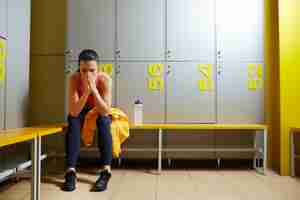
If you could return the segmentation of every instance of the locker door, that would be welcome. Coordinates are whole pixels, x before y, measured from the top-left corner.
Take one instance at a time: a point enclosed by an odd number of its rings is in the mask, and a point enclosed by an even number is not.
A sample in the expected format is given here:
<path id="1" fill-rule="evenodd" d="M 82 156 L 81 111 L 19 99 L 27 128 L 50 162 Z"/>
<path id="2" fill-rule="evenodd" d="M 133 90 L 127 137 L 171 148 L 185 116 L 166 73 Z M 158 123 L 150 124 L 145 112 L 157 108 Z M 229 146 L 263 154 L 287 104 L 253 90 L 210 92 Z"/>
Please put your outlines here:
<path id="1" fill-rule="evenodd" d="M 117 0 L 117 53 L 118 53 L 117 57 L 121 60 L 160 60 L 164 59 L 163 31 L 163 0 Z"/>
<path id="2" fill-rule="evenodd" d="M 200 60 L 207 62 L 214 60 L 215 54 L 215 0 L 167 0 L 167 56 L 168 60 Z"/>
<path id="3" fill-rule="evenodd" d="M 2 37 L 0 34 L 0 129 L 3 129 L 5 126 L 5 89 L 6 85 L 5 78 L 5 73 L 7 61 L 7 41 L 5 37 Z"/>
<path id="4" fill-rule="evenodd" d="M 263 26 L 264 22 L 263 11 L 264 0 L 246 0 L 242 1 L 236 0 L 217 0 L 217 14 L 218 68 L 218 123 L 258 123 L 264 121 L 264 91 L 263 86 L 264 56 L 263 52 L 264 50 L 263 34 L 264 36 Z M 253 67 L 253 71 L 249 69 Z"/>
<path id="5" fill-rule="evenodd" d="M 149 74 L 148 73 L 148 65 L 151 63 L 141 62 L 135 62 L 133 63 L 123 62 L 118 64 L 119 66 L 119 73 L 117 73 L 117 106 L 123 110 L 129 117 L 131 124 L 133 121 L 134 101 L 139 98 L 143 101 L 143 123 L 164 123 L 164 90 L 150 90 L 148 87 Z"/>
<path id="6" fill-rule="evenodd" d="M 168 63 L 169 67 L 169 73 L 167 76 L 167 99 L 166 103 L 167 109 L 167 123 L 212 123 L 216 122 L 216 93 L 214 89 L 215 75 L 214 65 L 210 65 L 211 71 L 211 88 L 207 85 L 206 81 L 208 81 L 206 75 L 200 72 L 199 66 L 204 64 L 193 62 L 176 62 L 172 63 Z M 204 81 L 204 85 L 200 86 L 199 84 L 199 80 Z"/>
<path id="7" fill-rule="evenodd" d="M 115 29 L 114 31 L 115 23 L 115 12 L 114 14 L 115 6 L 115 0 L 68 0 L 68 20 L 67 49 L 72 51 L 72 55 L 71 59 L 76 60 L 78 55 L 82 49 L 90 48 L 95 50 L 99 53 L 102 60 L 114 60 L 114 53 Z"/>
<path id="8" fill-rule="evenodd" d="M 20 128 L 28 125 L 28 117 L 29 89 L 29 68 L 30 34 L 31 4 L 31 0 L 25 0 L 21 1 L 17 0 L 7 0 L 8 12 L 8 38 L 7 48 L 8 50 L 7 55 L 6 84 L 5 105 L 6 109 L 5 116 L 5 128 Z M 6 168 L 13 168 L 22 163 L 29 160 L 30 150 L 30 143 L 23 143 L 15 146 L 11 146 L 7 148 L 5 159 L 5 164 Z"/>
<path id="9" fill-rule="evenodd" d="M 6 82 L 7 86 L 6 95 L 6 128 L 16 128 L 23 127 L 27 125 L 27 114 L 29 99 L 29 71 L 30 31 L 31 7 L 30 0 L 25 0 L 21 1 L 15 0 L 9 0 L 8 3 L 8 47 L 7 59 Z"/>
<path id="10" fill-rule="evenodd" d="M 6 65 L 7 39 L 7 0 L 0 0 L 0 64 L 1 70 L 5 69 Z M 4 118 L 5 106 L 4 108 L 5 102 L 5 80 L 0 80 L 0 129 L 3 129 L 4 127 Z"/>
<path id="11" fill-rule="evenodd" d="M 0 0 L 0 43 L 3 43 L 4 41 L 4 36 L 7 36 L 7 1 L 5 0 Z M 0 84 L 0 129 L 3 129 L 4 127 L 4 101 L 5 85 L 5 81 L 1 81 Z M 1 149 L 0 152 L 0 172 L 2 172 L 5 168 L 5 151 Z M 6 65 L 6 59 L 2 58 L 1 60 L 1 56 L 3 56 L 3 50 L 4 52 L 3 46 L 1 46 L 0 49 L 0 66 L 2 63 L 2 68 L 5 63 Z"/>
<path id="12" fill-rule="evenodd" d="M 68 100 L 69 80 L 70 77 L 72 73 L 76 71 L 79 67 L 78 66 L 78 61 L 72 61 L 74 62 L 69 62 L 69 64 L 66 64 L 65 69 L 65 91 L 65 103 L 66 107 L 65 110 L 65 114 L 66 120 L 69 111 L 68 109 L 69 105 Z M 111 73 L 107 73 L 111 76 L 112 80 L 112 106 L 115 106 L 116 104 L 116 99 L 115 80 L 115 63 L 111 61 L 106 61 L 108 62 L 101 62 L 99 65 L 99 70 L 104 70 L 105 72 L 109 68 L 111 69 Z"/>

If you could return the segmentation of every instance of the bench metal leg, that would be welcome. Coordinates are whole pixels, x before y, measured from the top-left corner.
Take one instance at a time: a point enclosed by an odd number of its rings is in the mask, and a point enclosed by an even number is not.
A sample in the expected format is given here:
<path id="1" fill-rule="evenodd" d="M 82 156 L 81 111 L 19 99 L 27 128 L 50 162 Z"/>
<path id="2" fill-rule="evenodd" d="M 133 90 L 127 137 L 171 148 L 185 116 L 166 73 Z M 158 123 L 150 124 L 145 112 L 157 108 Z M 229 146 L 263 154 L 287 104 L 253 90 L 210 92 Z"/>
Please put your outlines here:
<path id="1" fill-rule="evenodd" d="M 219 156 L 217 159 L 217 168 L 220 168 L 221 164 L 221 158 Z"/>
<path id="2" fill-rule="evenodd" d="M 264 135 L 264 150 L 263 154 L 264 152 L 263 159 L 263 173 L 265 176 L 265 174 L 267 170 L 267 159 L 268 155 L 267 157 L 268 140 L 268 136 L 267 129 L 265 128 L 263 133 Z"/>
<path id="3" fill-rule="evenodd" d="M 257 142 L 256 131 L 254 134 L 254 150 L 255 148 L 253 159 L 253 169 L 255 169 L 256 171 L 257 167 Z"/>
<path id="4" fill-rule="evenodd" d="M 158 174 L 160 174 L 162 169 L 162 129 L 159 129 L 158 138 Z"/>
<path id="5" fill-rule="evenodd" d="M 40 193 L 41 175 L 41 137 L 37 137 L 33 139 L 32 144 L 31 159 L 32 157 L 32 175 L 31 194 L 31 200 L 40 200 Z"/>
<path id="6" fill-rule="evenodd" d="M 168 166 L 170 169 L 172 162 L 171 158 L 168 158 Z"/>
<path id="7" fill-rule="evenodd" d="M 268 146 L 267 139 L 268 135 L 267 134 L 267 129 L 264 129 L 263 132 L 263 148 L 258 148 L 257 142 L 258 144 L 257 137 L 257 133 L 255 133 L 254 138 L 254 147 L 255 151 L 253 161 L 253 168 L 260 174 L 265 175 L 266 169 L 267 171 L 267 144 Z M 261 167 L 257 165 L 261 163 L 257 163 L 262 159 L 263 161 L 263 166 Z"/>
<path id="8" fill-rule="evenodd" d="M 290 133 L 290 153 L 291 157 L 290 158 L 291 172 L 291 176 L 294 177 L 295 175 L 295 153 L 294 138 L 294 134 L 292 130 Z"/>
<path id="9" fill-rule="evenodd" d="M 121 163 L 122 161 L 120 156 L 118 159 L 118 167 L 122 166 L 121 165 Z"/>

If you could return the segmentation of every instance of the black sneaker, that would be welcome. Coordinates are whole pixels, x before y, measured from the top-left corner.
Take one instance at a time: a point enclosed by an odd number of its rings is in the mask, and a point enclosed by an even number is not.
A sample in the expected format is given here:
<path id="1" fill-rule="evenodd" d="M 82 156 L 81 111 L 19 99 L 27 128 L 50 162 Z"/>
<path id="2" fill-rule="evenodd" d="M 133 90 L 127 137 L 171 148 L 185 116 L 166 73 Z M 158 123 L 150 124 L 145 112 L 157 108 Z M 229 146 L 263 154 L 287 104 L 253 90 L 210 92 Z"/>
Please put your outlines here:
<path id="1" fill-rule="evenodd" d="M 71 170 L 72 171 L 67 172 L 65 175 L 65 181 L 63 186 L 62 189 L 64 191 L 70 192 L 75 190 L 76 186 L 76 174 L 75 172 Z"/>
<path id="2" fill-rule="evenodd" d="M 107 188 L 108 183 L 110 178 L 111 178 L 111 173 L 107 170 L 105 170 L 100 173 L 100 176 L 96 182 L 92 190 L 92 191 L 97 192 L 101 192 L 106 190 Z"/>

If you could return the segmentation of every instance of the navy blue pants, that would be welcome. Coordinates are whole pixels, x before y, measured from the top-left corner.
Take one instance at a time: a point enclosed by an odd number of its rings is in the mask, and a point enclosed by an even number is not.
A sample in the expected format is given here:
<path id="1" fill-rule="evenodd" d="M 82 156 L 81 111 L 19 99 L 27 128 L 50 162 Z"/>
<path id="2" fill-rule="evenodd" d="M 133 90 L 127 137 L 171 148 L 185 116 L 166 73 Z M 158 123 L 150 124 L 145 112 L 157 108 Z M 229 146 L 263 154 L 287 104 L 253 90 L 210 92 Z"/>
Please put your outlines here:
<path id="1" fill-rule="evenodd" d="M 79 154 L 80 149 L 81 135 L 81 130 L 84 120 L 85 116 L 90 109 L 84 108 L 81 112 L 77 117 L 68 116 L 68 128 L 65 135 L 66 151 L 66 164 L 68 168 L 75 168 Z M 101 165 L 111 165 L 112 157 L 112 147 L 111 124 L 111 118 L 107 116 L 99 116 L 97 120 L 98 136 L 98 144 L 99 150 L 101 157 Z"/>

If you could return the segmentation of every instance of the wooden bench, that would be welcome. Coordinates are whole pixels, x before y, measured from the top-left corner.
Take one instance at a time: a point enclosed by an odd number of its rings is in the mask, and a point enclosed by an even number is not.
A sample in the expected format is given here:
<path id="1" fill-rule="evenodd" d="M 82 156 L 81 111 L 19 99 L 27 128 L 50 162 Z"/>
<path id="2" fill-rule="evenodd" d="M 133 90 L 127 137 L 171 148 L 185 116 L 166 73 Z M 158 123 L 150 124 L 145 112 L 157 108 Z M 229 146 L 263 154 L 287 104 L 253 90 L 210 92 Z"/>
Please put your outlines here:
<path id="1" fill-rule="evenodd" d="M 205 149 L 201 148 L 185 149 L 180 149 L 182 151 L 195 151 L 204 152 L 211 151 L 215 152 L 220 151 L 235 151 L 252 152 L 254 153 L 253 160 L 253 167 L 258 173 L 265 174 L 267 166 L 267 126 L 258 124 L 145 124 L 143 125 L 131 125 L 129 130 L 158 130 L 157 135 L 158 133 L 158 145 L 157 149 L 158 155 L 158 173 L 160 173 L 162 169 L 162 152 L 168 152 L 176 150 L 177 151 L 178 149 L 171 149 L 163 148 L 162 143 L 163 143 L 162 139 L 163 131 L 166 130 L 200 130 L 198 131 L 213 130 L 219 131 L 226 130 L 245 130 L 254 131 L 254 144 L 253 148 L 244 149 L 240 148 L 223 149 L 217 148 Z M 257 131 L 261 131 L 264 139 L 263 148 L 258 148 L 257 143 Z M 133 149 L 128 148 L 123 150 L 127 151 L 140 151 L 143 149 Z M 262 167 L 258 166 L 258 160 L 262 159 L 263 163 Z M 201 134 L 201 132 L 198 133 Z"/>
<path id="2" fill-rule="evenodd" d="M 32 146 L 31 150 L 32 172 L 31 195 L 32 200 L 40 200 L 40 194 L 41 172 L 41 138 L 45 136 L 57 133 L 62 132 L 65 126 L 62 124 L 57 124 L 55 125 L 43 126 L 23 128 L 3 130 L 0 130 L 0 148 L 6 146 L 23 142 L 30 141 Z"/>
<path id="3" fill-rule="evenodd" d="M 296 134 L 300 134 L 300 128 L 291 128 L 290 131 L 290 162 L 291 172 L 291 176 L 295 177 L 295 159 L 300 159 L 300 155 L 297 155 L 295 149 L 295 138 Z"/>

